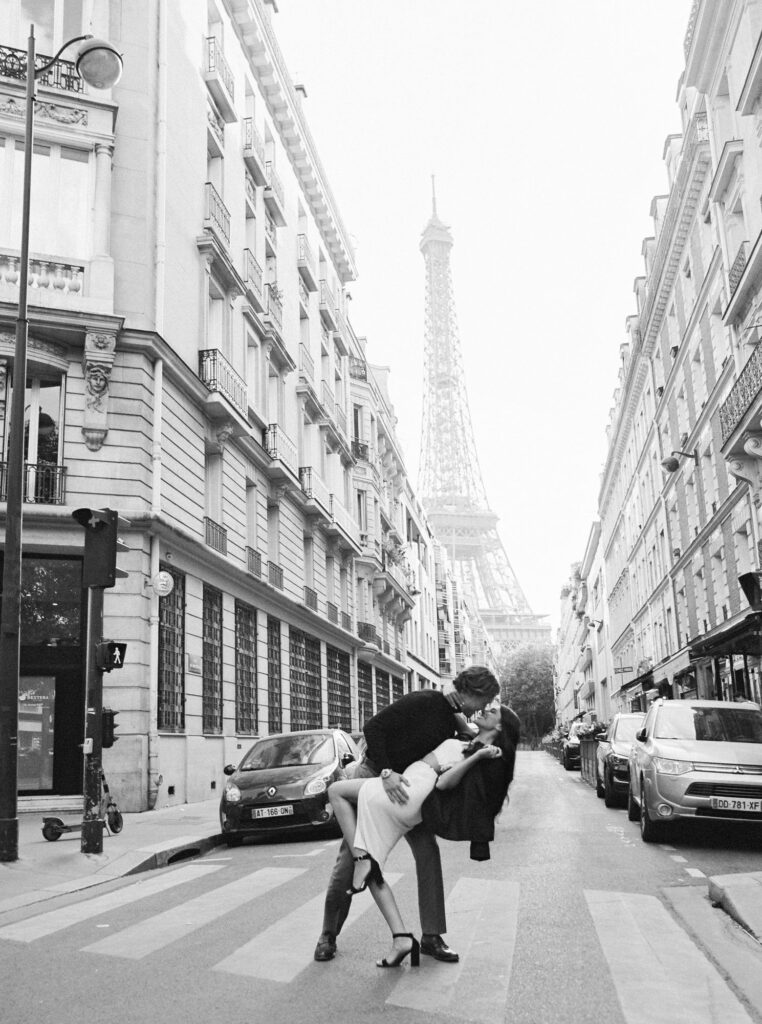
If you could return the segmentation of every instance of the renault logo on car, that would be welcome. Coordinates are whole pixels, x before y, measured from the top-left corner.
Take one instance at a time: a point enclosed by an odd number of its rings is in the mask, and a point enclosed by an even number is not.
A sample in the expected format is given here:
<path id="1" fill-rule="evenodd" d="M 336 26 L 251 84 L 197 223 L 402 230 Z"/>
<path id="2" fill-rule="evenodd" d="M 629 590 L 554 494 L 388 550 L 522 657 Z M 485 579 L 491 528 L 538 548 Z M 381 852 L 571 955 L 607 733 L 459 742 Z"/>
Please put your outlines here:
<path id="1" fill-rule="evenodd" d="M 277 788 L 273 786 L 269 786 L 266 791 L 267 795 L 271 798 L 275 796 L 277 792 Z"/>

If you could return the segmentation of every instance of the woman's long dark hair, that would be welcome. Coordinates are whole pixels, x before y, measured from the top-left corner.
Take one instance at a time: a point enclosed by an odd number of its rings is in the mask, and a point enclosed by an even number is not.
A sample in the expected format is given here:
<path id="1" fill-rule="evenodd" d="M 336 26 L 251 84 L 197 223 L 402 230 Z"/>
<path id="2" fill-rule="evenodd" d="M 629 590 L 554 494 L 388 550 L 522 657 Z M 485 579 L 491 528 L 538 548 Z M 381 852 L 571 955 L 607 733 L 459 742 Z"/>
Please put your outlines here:
<path id="1" fill-rule="evenodd" d="M 502 757 L 482 761 L 478 766 L 485 778 L 489 804 L 489 811 L 492 817 L 496 817 L 501 810 L 514 774 L 515 761 L 520 732 L 520 721 L 514 711 L 505 705 L 500 705 L 501 729 L 494 741 L 494 745 L 499 747 L 502 753 Z"/>

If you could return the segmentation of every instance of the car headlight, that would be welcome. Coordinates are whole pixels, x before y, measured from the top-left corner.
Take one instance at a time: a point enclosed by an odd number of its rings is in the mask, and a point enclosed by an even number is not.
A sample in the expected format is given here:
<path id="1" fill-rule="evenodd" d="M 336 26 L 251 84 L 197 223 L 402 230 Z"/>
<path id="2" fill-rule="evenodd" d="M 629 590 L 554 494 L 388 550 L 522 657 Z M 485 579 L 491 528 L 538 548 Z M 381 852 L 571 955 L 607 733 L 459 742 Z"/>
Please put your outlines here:
<path id="1" fill-rule="evenodd" d="M 304 792 L 305 796 L 317 795 L 326 791 L 329 782 L 323 777 L 319 777 L 311 780 L 305 787 Z"/>
<path id="2" fill-rule="evenodd" d="M 675 775 L 680 775 L 689 772 L 693 769 L 693 762 L 676 760 L 658 757 L 653 757 L 653 763 L 656 771 L 662 774 Z"/>
<path id="3" fill-rule="evenodd" d="M 224 792 L 224 795 L 227 802 L 232 803 L 240 802 L 242 795 L 238 786 L 233 783 L 228 783 Z"/>

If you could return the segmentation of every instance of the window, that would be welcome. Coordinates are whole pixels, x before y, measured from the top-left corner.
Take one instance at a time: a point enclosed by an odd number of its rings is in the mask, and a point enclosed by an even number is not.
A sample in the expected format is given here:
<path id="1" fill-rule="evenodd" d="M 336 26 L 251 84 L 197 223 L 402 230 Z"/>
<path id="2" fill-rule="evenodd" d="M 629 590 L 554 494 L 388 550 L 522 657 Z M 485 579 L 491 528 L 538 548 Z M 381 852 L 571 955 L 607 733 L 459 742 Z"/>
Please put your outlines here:
<path id="1" fill-rule="evenodd" d="M 321 661 L 319 640 L 291 626 L 289 641 L 289 653 L 291 688 L 291 729 L 295 731 L 320 727 L 322 723 L 321 694 Z"/>
<path id="2" fill-rule="evenodd" d="M 4 42 L 25 50 L 30 23 L 35 25 L 35 46 L 38 54 L 52 57 L 66 40 L 83 33 L 83 0 L 5 0 L 0 6 L 0 37 Z M 63 59 L 72 57 L 68 53 L 63 55 Z"/>
<path id="3" fill-rule="evenodd" d="M 282 702 L 281 679 L 281 656 L 280 621 L 269 616 L 267 630 L 268 658 L 268 699 L 269 729 L 270 733 L 280 732 L 282 728 Z"/>
<path id="4" fill-rule="evenodd" d="M 163 731 L 180 732 L 185 729 L 185 576 L 166 564 L 161 564 L 160 569 L 170 574 L 174 584 L 173 590 L 159 601 L 159 650 L 157 728 Z"/>
<path id="5" fill-rule="evenodd" d="M 348 654 L 327 644 L 326 648 L 327 664 L 328 720 L 329 727 L 338 728 L 349 730 L 351 726 L 350 681 L 350 663 Z"/>
<path id="6" fill-rule="evenodd" d="M 30 211 L 30 253 L 85 260 L 91 256 L 91 236 L 82 226 L 91 224 L 92 187 L 91 186 L 90 151 L 40 142 L 34 144 L 32 164 L 34 199 Z M 9 202 L 0 204 L 0 239 L 17 247 L 21 232 L 24 143 L 21 139 L 0 138 L 0 175 L 8 186 Z M 66 202 L 59 202 L 62 195 L 66 195 Z"/>
<path id="7" fill-rule="evenodd" d="M 218 453 L 207 453 L 205 459 L 205 499 L 206 515 L 216 523 L 220 523 L 222 516 L 222 455 Z"/>
<path id="8" fill-rule="evenodd" d="M 48 504 L 61 504 L 64 500 L 64 479 L 61 458 L 64 399 L 64 378 L 58 375 L 27 378 L 24 402 L 24 460 L 26 464 L 24 483 L 25 488 L 24 501 Z M 6 401 L 6 421 L 0 423 L 3 462 L 8 460 L 9 427 L 12 395 L 12 384 L 9 378 Z M 1 492 L 4 501 L 6 482 L 3 473 Z"/>
<path id="9" fill-rule="evenodd" d="M 205 585 L 203 589 L 202 629 L 203 641 L 202 668 L 202 728 L 204 733 L 222 733 L 222 593 Z"/>
<path id="10" fill-rule="evenodd" d="M 256 628 L 256 609 L 236 600 L 235 610 L 236 624 L 235 702 L 236 710 L 236 733 L 241 734 L 252 734 L 257 732 L 258 725 L 257 704 L 257 683 Z"/>

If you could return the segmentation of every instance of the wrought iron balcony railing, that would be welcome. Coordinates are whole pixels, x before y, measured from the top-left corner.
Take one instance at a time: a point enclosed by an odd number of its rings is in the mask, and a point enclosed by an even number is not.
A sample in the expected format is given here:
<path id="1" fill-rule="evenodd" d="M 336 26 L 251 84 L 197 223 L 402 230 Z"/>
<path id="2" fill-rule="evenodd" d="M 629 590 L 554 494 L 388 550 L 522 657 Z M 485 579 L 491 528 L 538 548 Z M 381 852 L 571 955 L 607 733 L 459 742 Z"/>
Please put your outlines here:
<path id="1" fill-rule="evenodd" d="M 281 180 L 276 171 L 274 165 L 271 161 L 267 161 L 265 165 L 266 183 L 266 187 L 272 190 L 282 209 L 285 205 L 285 194 Z"/>
<path id="2" fill-rule="evenodd" d="M 304 602 L 307 607 L 313 610 L 317 611 L 318 603 L 318 596 L 316 591 L 312 588 L 305 585 L 304 588 Z"/>
<path id="3" fill-rule="evenodd" d="M 210 391 L 217 391 L 224 395 L 228 400 L 244 418 L 247 414 L 247 390 L 245 381 L 234 369 L 219 349 L 209 349 L 199 352 L 199 377 Z"/>
<path id="4" fill-rule="evenodd" d="M 48 71 L 38 77 L 37 82 L 43 86 L 69 92 L 80 93 L 84 92 L 84 83 L 81 77 L 77 74 L 74 62 L 58 59 Z M 0 76 L 26 82 L 26 67 L 27 51 L 6 46 L 0 46 Z M 50 61 L 50 57 L 38 53 L 35 58 L 35 67 L 40 68 Z"/>
<path id="5" fill-rule="evenodd" d="M 359 621 L 357 623 L 357 634 L 359 638 L 369 643 L 378 644 L 379 640 L 374 623 L 371 623 Z"/>
<path id="6" fill-rule="evenodd" d="M 283 590 L 283 569 L 271 560 L 268 565 L 269 580 L 270 584 L 279 589 Z"/>
<path id="7" fill-rule="evenodd" d="M 204 517 L 205 531 L 205 540 L 206 544 L 224 555 L 227 555 L 227 529 L 208 517 Z"/>
<path id="8" fill-rule="evenodd" d="M 748 243 L 744 240 L 740 245 L 733 263 L 729 271 L 729 296 L 732 297 L 739 283 L 745 269 L 747 261 L 747 253 Z"/>
<path id="9" fill-rule="evenodd" d="M 234 99 L 235 94 L 233 74 L 225 58 L 219 42 L 215 37 L 207 37 L 207 71 L 211 73 L 215 73 L 219 76 L 228 92 L 231 99 Z"/>
<path id="10" fill-rule="evenodd" d="M 302 341 L 300 344 L 300 370 L 307 376 L 310 381 L 314 382 L 314 378 L 315 370 L 314 361 L 309 351 Z"/>
<path id="11" fill-rule="evenodd" d="M 261 577 L 261 572 L 262 564 L 261 553 L 255 549 L 247 546 L 246 550 L 247 558 L 247 567 L 249 573 L 257 577 Z"/>
<path id="12" fill-rule="evenodd" d="M 65 503 L 65 478 L 66 470 L 65 466 L 42 462 L 42 463 L 24 463 L 23 501 L 32 504 L 59 505 Z M 7 501 L 7 478 L 8 464 L 0 461 L 0 501 Z"/>
<path id="13" fill-rule="evenodd" d="M 351 631 L 351 617 L 349 613 L 343 611 L 339 614 L 341 614 L 341 622 L 342 628 L 348 631 Z"/>
<path id="14" fill-rule="evenodd" d="M 283 463 L 298 477 L 298 455 L 296 446 L 278 424 L 270 424 L 265 432 L 265 447 L 271 459 L 277 459 Z"/>
<path id="15" fill-rule="evenodd" d="M 720 419 L 722 442 L 723 446 L 746 414 L 750 407 L 762 390 L 762 346 L 757 345 L 753 350 L 747 362 L 733 386 L 727 399 L 720 408 Z"/>
<path id="16" fill-rule="evenodd" d="M 349 364 L 350 376 L 355 379 L 367 381 L 367 365 L 364 359 L 354 356 L 350 356 Z"/>
<path id="17" fill-rule="evenodd" d="M 369 453 L 369 447 L 368 443 L 355 439 L 353 439 L 351 443 L 352 453 L 355 458 L 359 460 L 368 461 Z"/>
<path id="18" fill-rule="evenodd" d="M 221 197 L 211 182 L 205 182 L 205 198 L 206 202 L 205 217 L 205 226 L 210 226 L 225 244 L 229 246 L 230 238 L 230 214 Z"/>
<path id="19" fill-rule="evenodd" d="M 327 612 L 327 616 L 330 621 L 338 625 L 339 617 L 339 609 L 335 604 L 331 602 L 326 603 Z"/>
<path id="20" fill-rule="evenodd" d="M 263 295 L 263 272 L 261 267 L 250 249 L 246 248 L 244 251 L 244 283 L 246 287 L 252 290 L 257 297 L 261 299 Z"/>
<path id="21" fill-rule="evenodd" d="M 271 284 L 266 285 L 267 295 L 267 314 L 278 329 L 282 331 L 282 302 L 277 284 Z"/>

